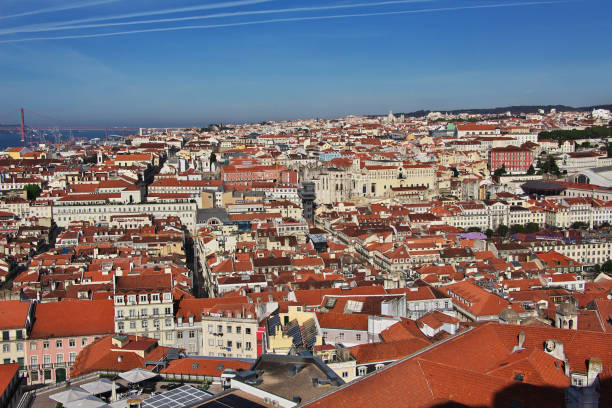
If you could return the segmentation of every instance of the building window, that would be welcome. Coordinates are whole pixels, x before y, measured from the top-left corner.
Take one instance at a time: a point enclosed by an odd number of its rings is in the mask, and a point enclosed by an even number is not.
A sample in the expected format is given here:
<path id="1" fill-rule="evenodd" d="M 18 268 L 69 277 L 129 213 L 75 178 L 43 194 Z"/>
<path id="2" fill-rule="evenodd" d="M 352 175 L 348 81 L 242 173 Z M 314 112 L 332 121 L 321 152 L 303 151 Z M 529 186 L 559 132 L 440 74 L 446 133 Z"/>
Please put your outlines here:
<path id="1" fill-rule="evenodd" d="M 60 353 L 56 355 L 56 363 L 59 364 L 63 364 L 64 362 L 64 354 Z"/>
<path id="2" fill-rule="evenodd" d="M 153 315 L 155 316 L 159 315 L 159 308 L 153 308 Z"/>
<path id="3" fill-rule="evenodd" d="M 17 329 L 19 330 L 16 330 L 16 338 L 19 339 L 23 339 L 23 334 L 21 329 Z"/>
<path id="4" fill-rule="evenodd" d="M 63 347 L 63 343 L 62 340 L 56 340 L 56 348 L 61 348 Z"/>
<path id="5" fill-rule="evenodd" d="M 71 364 L 74 363 L 74 362 L 76 358 L 76 354 L 75 352 L 71 352 L 70 354 L 69 352 L 69 361 Z"/>
<path id="6" fill-rule="evenodd" d="M 171 307 L 166 307 L 165 309 L 165 313 L 166 315 L 170 315 L 172 314 L 172 310 Z"/>
<path id="7" fill-rule="evenodd" d="M 118 329 L 119 331 L 123 331 L 124 329 L 124 323 L 122 322 L 118 322 Z"/>
<path id="8" fill-rule="evenodd" d="M 236 329 L 236 334 L 241 334 L 241 326 L 237 326 Z"/>
<path id="9" fill-rule="evenodd" d="M 344 340 L 344 333 L 342 332 L 340 333 L 339 334 L 339 338 L 340 340 Z"/>
<path id="10" fill-rule="evenodd" d="M 242 343 L 240 342 L 236 342 L 236 347 L 237 349 L 241 349 L 242 347 Z"/>
<path id="11" fill-rule="evenodd" d="M 232 333 L 232 326 L 229 326 L 229 324 L 226 328 L 226 332 L 229 334 Z"/>
<path id="12" fill-rule="evenodd" d="M 367 367 L 365 366 L 361 366 L 358 368 L 358 372 L 360 376 L 366 375 L 367 373 Z"/>
<path id="13" fill-rule="evenodd" d="M 195 332 L 194 330 L 190 330 L 189 333 L 189 338 L 195 338 Z"/>
<path id="14" fill-rule="evenodd" d="M 177 339 L 182 339 L 183 337 L 183 333 L 182 331 L 178 331 L 177 334 Z"/>
<path id="15" fill-rule="evenodd" d="M 76 346 L 76 339 L 69 339 L 69 347 L 71 347 L 71 348 Z"/>
<path id="16" fill-rule="evenodd" d="M 51 356 L 47 354 L 46 353 L 43 357 L 43 364 L 46 365 L 50 364 L 51 362 Z"/>
<path id="17" fill-rule="evenodd" d="M 165 338 L 167 339 L 165 340 L 172 340 L 172 332 L 166 332 Z"/>
<path id="18" fill-rule="evenodd" d="M 252 349 L 251 344 L 251 342 L 246 342 L 245 344 L 245 348 L 248 352 L 249 351 Z"/>
<path id="19" fill-rule="evenodd" d="M 213 333 L 214 331 L 214 326 L 211 324 L 209 324 L 208 327 L 208 333 Z"/>
<path id="20" fill-rule="evenodd" d="M 342 377 L 345 378 L 349 377 L 348 376 L 348 372 L 344 371 L 342 373 Z"/>
<path id="21" fill-rule="evenodd" d="M 88 342 L 86 338 L 83 338 L 81 342 L 83 347 L 87 345 L 87 341 Z"/>
<path id="22" fill-rule="evenodd" d="M 357 333 L 359 334 L 356 334 L 356 339 L 357 341 L 361 341 L 361 334 Z"/>
<path id="23" fill-rule="evenodd" d="M 30 350 L 37 350 L 37 343 L 35 342 L 31 342 L 30 345 Z"/>
<path id="24" fill-rule="evenodd" d="M 38 371 L 32 371 L 31 370 L 30 375 L 31 382 L 37 382 L 38 380 Z"/>
<path id="25" fill-rule="evenodd" d="M 245 333 L 246 335 L 250 335 L 251 333 L 251 329 L 247 327 L 246 329 L 245 327 Z"/>
<path id="26" fill-rule="evenodd" d="M 43 349 L 48 349 L 50 344 L 49 345 L 49 341 L 44 341 L 43 344 Z"/>

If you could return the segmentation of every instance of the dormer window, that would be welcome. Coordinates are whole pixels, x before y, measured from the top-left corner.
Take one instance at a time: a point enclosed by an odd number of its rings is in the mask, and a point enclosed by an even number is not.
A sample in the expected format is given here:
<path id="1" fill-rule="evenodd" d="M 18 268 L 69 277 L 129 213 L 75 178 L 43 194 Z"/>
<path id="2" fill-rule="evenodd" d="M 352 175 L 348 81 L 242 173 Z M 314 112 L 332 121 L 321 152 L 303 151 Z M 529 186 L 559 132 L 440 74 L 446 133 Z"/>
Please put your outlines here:
<path id="1" fill-rule="evenodd" d="M 166 301 L 168 301 L 172 300 L 172 294 L 170 293 L 164 293 L 163 295 L 163 299 Z"/>
<path id="2" fill-rule="evenodd" d="M 148 298 L 146 294 L 144 295 L 140 295 L 140 302 L 147 302 Z"/>
<path id="3" fill-rule="evenodd" d="M 124 296 L 115 296 L 115 303 L 118 304 L 123 304 L 124 302 Z"/>
<path id="4" fill-rule="evenodd" d="M 159 301 L 159 294 L 152 294 L 151 297 L 152 301 L 156 301 L 155 302 Z"/>

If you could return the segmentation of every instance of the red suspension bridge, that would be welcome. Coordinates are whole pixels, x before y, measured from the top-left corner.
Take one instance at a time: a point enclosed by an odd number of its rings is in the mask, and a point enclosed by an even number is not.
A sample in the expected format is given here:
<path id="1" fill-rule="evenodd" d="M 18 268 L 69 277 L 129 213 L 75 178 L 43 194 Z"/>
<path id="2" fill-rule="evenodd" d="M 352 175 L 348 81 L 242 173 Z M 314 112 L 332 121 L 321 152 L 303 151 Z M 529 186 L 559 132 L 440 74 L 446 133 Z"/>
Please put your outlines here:
<path id="1" fill-rule="evenodd" d="M 124 136 L 138 132 L 139 128 L 131 127 L 105 126 L 85 126 L 81 125 L 77 126 L 68 125 L 64 121 L 45 115 L 30 111 L 36 116 L 43 118 L 48 121 L 53 121 L 50 123 L 62 123 L 61 125 L 45 126 L 26 126 L 24 108 L 19 109 L 20 125 L 0 125 L 0 131 L 12 131 L 19 132 L 21 136 L 21 140 L 24 145 L 31 145 L 42 141 L 42 136 L 47 132 L 70 132 L 87 131 L 104 131 L 106 141 L 111 137 L 118 136 L 119 133 Z"/>

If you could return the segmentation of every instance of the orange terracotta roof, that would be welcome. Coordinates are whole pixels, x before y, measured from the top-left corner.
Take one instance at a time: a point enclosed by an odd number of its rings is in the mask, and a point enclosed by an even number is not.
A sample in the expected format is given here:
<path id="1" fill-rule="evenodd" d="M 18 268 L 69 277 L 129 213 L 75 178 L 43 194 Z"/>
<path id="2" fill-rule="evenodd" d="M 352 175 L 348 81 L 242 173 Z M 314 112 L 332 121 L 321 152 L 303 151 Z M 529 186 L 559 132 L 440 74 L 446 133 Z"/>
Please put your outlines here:
<path id="1" fill-rule="evenodd" d="M 355 359 L 358 364 L 397 360 L 424 348 L 430 345 L 430 342 L 422 339 L 413 338 L 413 339 L 400 340 L 396 341 L 380 343 L 370 343 L 354 346 L 349 348 L 350 353 Z"/>
<path id="2" fill-rule="evenodd" d="M 241 370 L 248 370 L 252 365 L 252 363 L 236 360 L 223 359 L 205 358 L 185 358 L 181 359 L 175 360 L 169 363 L 167 368 L 161 370 L 161 373 L 166 374 L 171 374 L 192 375 L 214 377 L 220 377 L 222 373 L 225 369 Z"/>
<path id="3" fill-rule="evenodd" d="M 30 337 L 35 339 L 61 337 L 93 335 L 109 334 L 114 332 L 114 306 L 112 300 L 79 300 L 70 299 L 59 302 L 41 303 L 36 306 L 35 313 L 35 318 Z"/>
<path id="4" fill-rule="evenodd" d="M 5 301 L 0 301 L 0 329 L 5 330 L 22 328 L 26 328 L 26 322 L 30 308 L 30 302 L 23 302 L 16 300 L 7 300 Z"/>
<path id="5" fill-rule="evenodd" d="M 10 363 L 8 364 L 0 364 L 0 396 L 3 395 L 9 385 L 15 376 L 18 376 L 19 371 L 21 363 Z"/>

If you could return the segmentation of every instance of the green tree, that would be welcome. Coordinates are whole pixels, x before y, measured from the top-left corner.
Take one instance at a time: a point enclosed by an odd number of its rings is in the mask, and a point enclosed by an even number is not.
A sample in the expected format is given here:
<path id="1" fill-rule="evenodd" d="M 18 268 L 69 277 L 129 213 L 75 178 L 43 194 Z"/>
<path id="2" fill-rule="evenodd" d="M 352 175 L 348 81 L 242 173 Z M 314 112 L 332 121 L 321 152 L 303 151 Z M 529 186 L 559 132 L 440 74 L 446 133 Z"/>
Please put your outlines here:
<path id="1" fill-rule="evenodd" d="M 608 259 L 602 266 L 602 271 L 607 272 L 611 272 L 612 270 L 612 260 Z"/>
<path id="2" fill-rule="evenodd" d="M 494 233 L 492 229 L 487 229 L 485 232 L 485 233 L 489 239 L 490 238 L 492 237 Z"/>
<path id="3" fill-rule="evenodd" d="M 217 162 L 216 154 L 213 151 L 210 155 L 209 160 L 210 164 L 212 165 L 212 164 Z"/>
<path id="4" fill-rule="evenodd" d="M 510 234 L 524 233 L 524 229 L 523 225 L 519 224 L 514 224 L 510 226 L 509 230 Z"/>
<path id="5" fill-rule="evenodd" d="M 532 164 L 527 171 L 527 175 L 534 175 L 535 173 L 535 169 L 533 165 L 534 164 Z"/>
<path id="6" fill-rule="evenodd" d="M 34 200 L 38 197 L 39 197 L 41 193 L 41 187 L 35 184 L 29 184 L 25 186 L 24 185 L 24 189 L 27 193 L 27 196 L 28 200 Z"/>
<path id="7" fill-rule="evenodd" d="M 575 229 L 579 229 L 588 228 L 588 224 L 587 223 L 578 221 L 571 224 L 570 228 Z"/>
<path id="8" fill-rule="evenodd" d="M 504 225 L 505 224 L 500 224 L 497 229 L 495 233 L 499 236 L 505 236 L 508 234 L 509 230 L 508 226 Z"/>
<path id="9" fill-rule="evenodd" d="M 96 164 L 97 162 L 97 154 L 94 154 L 90 156 L 84 156 L 83 159 L 83 163 L 86 164 Z"/>
<path id="10" fill-rule="evenodd" d="M 529 222 L 531 223 L 527 223 L 524 229 L 524 232 L 527 233 L 534 233 L 538 231 L 539 231 L 539 226 L 537 223 Z"/>
<path id="11" fill-rule="evenodd" d="M 596 273 L 600 273 L 601 271 L 601 266 L 600 264 L 596 264 L 595 266 L 594 264 L 594 269 Z"/>
<path id="12" fill-rule="evenodd" d="M 557 176 L 561 174 L 561 172 L 557 164 L 555 159 L 552 155 L 548 155 L 546 158 L 539 166 L 541 170 L 541 173 L 548 174 L 557 175 Z"/>
<path id="13" fill-rule="evenodd" d="M 556 140 L 560 142 L 567 140 L 586 139 L 599 139 L 608 137 L 612 135 L 612 128 L 605 126 L 596 126 L 580 130 L 558 130 L 547 132 L 549 131 L 540 132 L 538 138 L 541 139 L 549 139 Z"/>
<path id="14" fill-rule="evenodd" d="M 506 173 L 506 171 L 505 164 L 502 164 L 502 167 L 497 169 L 494 171 L 494 175 L 495 177 L 499 177 L 505 175 Z"/>
<path id="15" fill-rule="evenodd" d="M 481 232 L 481 229 L 478 227 L 476 227 L 472 226 L 474 227 L 470 227 L 466 230 L 469 232 Z"/>

